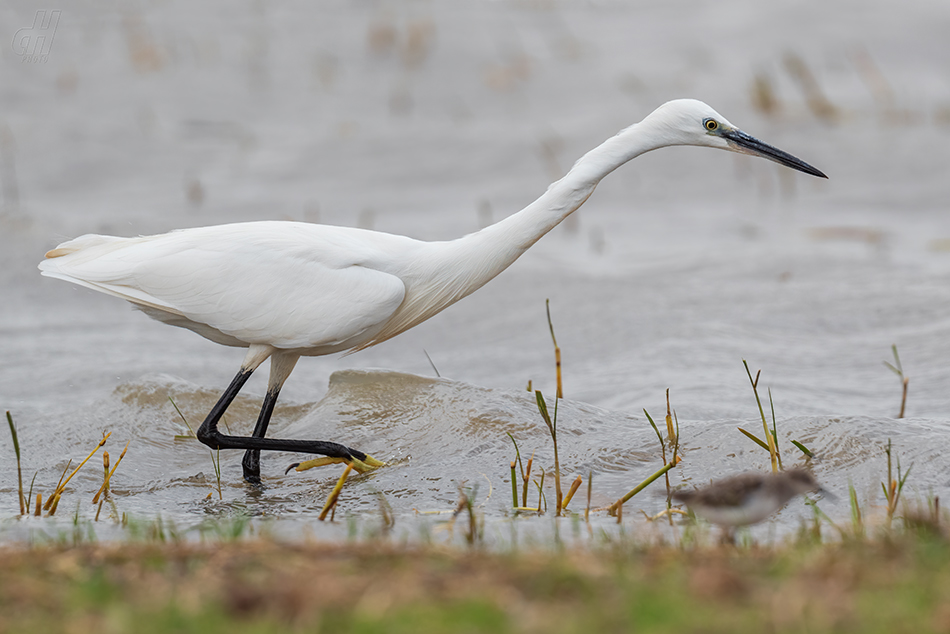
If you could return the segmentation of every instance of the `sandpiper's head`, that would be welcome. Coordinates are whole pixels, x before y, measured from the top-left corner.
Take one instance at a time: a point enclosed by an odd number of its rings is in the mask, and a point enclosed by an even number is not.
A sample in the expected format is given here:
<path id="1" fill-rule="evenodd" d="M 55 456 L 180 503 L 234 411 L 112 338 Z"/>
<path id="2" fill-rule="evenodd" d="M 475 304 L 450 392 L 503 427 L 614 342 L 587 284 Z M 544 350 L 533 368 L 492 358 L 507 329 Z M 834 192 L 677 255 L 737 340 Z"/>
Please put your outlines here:
<path id="1" fill-rule="evenodd" d="M 812 473 L 800 468 L 794 468 L 783 472 L 781 475 L 792 496 L 809 492 L 822 491 L 822 489 Z"/>
<path id="2" fill-rule="evenodd" d="M 680 99 L 665 103 L 644 119 L 644 123 L 655 126 L 664 145 L 691 145 L 712 147 L 764 158 L 805 173 L 823 178 L 828 178 L 821 171 L 793 156 L 761 141 L 742 131 L 705 103 L 691 99 Z"/>

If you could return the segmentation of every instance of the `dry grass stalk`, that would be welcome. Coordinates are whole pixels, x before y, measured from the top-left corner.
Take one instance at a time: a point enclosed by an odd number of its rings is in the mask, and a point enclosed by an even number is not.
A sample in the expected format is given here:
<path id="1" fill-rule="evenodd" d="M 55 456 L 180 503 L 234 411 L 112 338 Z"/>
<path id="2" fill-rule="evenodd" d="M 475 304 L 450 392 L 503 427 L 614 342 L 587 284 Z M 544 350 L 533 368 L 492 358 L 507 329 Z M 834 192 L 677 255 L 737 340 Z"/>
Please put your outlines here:
<path id="1" fill-rule="evenodd" d="M 70 474 L 66 479 L 59 484 L 54 492 L 54 499 L 58 499 L 58 498 L 64 490 L 68 483 L 72 478 L 88 461 L 106 442 L 111 435 L 111 432 L 107 432 L 92 451 Z M 50 501 L 46 503 L 50 506 Z"/>
<path id="2" fill-rule="evenodd" d="M 568 492 L 563 501 L 563 506 L 562 510 L 565 510 L 582 483 L 582 476 L 577 476 L 570 487 Z"/>
<path id="3" fill-rule="evenodd" d="M 909 382 L 909 378 L 904 375 L 896 344 L 892 344 L 892 351 L 895 363 L 893 364 L 886 361 L 883 363 L 898 376 L 902 385 L 902 396 L 900 410 L 897 418 L 904 418 Z"/>
<path id="4" fill-rule="evenodd" d="M 780 104 L 774 89 L 771 78 L 767 75 L 763 73 L 757 73 L 753 79 L 751 94 L 753 106 L 758 110 L 767 116 L 772 116 L 778 113 L 780 109 Z"/>
<path id="5" fill-rule="evenodd" d="M 675 446 L 678 440 L 675 428 L 674 427 L 670 401 L 670 391 L 668 387 L 666 390 L 666 397 L 667 411 L 665 419 L 666 421 L 668 436 L 668 440 L 671 446 Z"/>
<path id="6" fill-rule="evenodd" d="M 54 516 L 56 511 L 58 507 L 58 504 L 61 498 L 61 493 L 56 493 L 51 499 L 52 503 L 48 511 L 48 517 Z M 47 502 L 47 505 L 50 505 L 50 502 Z"/>
<path id="7" fill-rule="evenodd" d="M 54 503 L 58 501 L 58 497 L 57 493 L 63 485 L 63 481 L 69 468 L 71 465 L 71 459 L 69 459 L 66 465 L 58 483 L 54 490 L 53 494 L 50 495 L 44 506 L 44 510 L 48 511 L 49 516 L 55 514 L 55 508 Z"/>
<path id="8" fill-rule="evenodd" d="M 550 311 L 550 300 L 546 298 L 546 311 L 549 328 L 555 352 L 556 374 L 556 398 L 563 398 L 562 375 L 561 351 L 557 343 Z"/>
<path id="9" fill-rule="evenodd" d="M 126 454 L 130 441 L 127 441 L 127 443 L 120 454 L 115 464 L 107 474 L 105 480 L 94 497 L 92 503 L 97 504 L 99 500 L 99 496 L 105 492 L 107 492 L 112 475 L 114 474 L 122 460 Z"/>
<path id="10" fill-rule="evenodd" d="M 784 60 L 786 69 L 797 82 L 805 98 L 806 103 L 811 111 L 817 118 L 829 122 L 835 122 L 839 116 L 839 111 L 824 94 L 815 76 L 802 58 L 793 53 L 788 53 Z"/>
<path id="11" fill-rule="evenodd" d="M 103 456 L 103 465 L 104 469 L 103 480 L 103 495 L 108 496 L 109 489 L 108 484 L 110 469 L 110 456 L 108 451 L 104 451 Z"/>
<path id="12" fill-rule="evenodd" d="M 859 49 L 852 54 L 851 58 L 859 73 L 859 76 L 863 81 L 879 106 L 889 110 L 894 108 L 896 100 L 895 92 L 888 81 L 867 50 Z"/>
<path id="13" fill-rule="evenodd" d="M 527 501 L 528 485 L 530 480 L 531 472 L 533 464 L 533 453 L 527 464 L 523 477 L 522 500 L 522 505 L 525 506 L 527 505 Z"/>

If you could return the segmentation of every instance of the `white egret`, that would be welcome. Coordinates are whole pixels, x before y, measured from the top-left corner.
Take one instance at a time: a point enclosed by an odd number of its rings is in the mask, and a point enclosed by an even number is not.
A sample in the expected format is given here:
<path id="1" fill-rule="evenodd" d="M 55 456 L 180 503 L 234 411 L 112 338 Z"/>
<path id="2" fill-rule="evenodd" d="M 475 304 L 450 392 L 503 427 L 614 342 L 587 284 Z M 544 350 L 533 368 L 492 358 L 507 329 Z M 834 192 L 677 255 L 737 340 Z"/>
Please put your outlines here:
<path id="1" fill-rule="evenodd" d="M 825 177 L 819 170 L 742 132 L 705 103 L 686 99 L 669 102 L 583 156 L 569 172 L 526 208 L 482 230 L 451 241 L 425 242 L 397 235 L 352 228 L 279 221 L 252 222 L 186 229 L 159 235 L 127 238 L 84 234 L 49 251 L 39 267 L 44 274 L 125 299 L 154 319 L 191 330 L 219 344 L 249 348 L 239 371 L 197 431 L 199 440 L 214 449 L 245 449 L 244 478 L 251 482 L 260 482 L 259 450 L 278 450 L 319 454 L 366 470 L 382 464 L 362 452 L 335 443 L 264 438 L 279 391 L 300 357 L 359 350 L 378 344 L 426 320 L 487 283 L 587 200 L 600 180 L 626 162 L 646 152 L 671 145 L 707 146 L 764 157 L 808 174 Z M 271 361 L 268 389 L 252 437 L 227 436 L 218 431 L 217 422 L 253 372 L 269 357 Z"/>

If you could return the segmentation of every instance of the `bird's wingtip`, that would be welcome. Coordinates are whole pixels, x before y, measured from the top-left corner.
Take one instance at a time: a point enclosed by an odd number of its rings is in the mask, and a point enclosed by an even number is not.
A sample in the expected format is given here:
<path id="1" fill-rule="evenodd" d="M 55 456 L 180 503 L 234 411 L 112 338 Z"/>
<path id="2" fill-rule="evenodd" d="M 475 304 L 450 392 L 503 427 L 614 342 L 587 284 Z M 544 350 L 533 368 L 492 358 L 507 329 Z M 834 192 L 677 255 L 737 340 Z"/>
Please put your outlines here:
<path id="1" fill-rule="evenodd" d="M 46 252 L 44 256 L 46 259 L 50 259 L 59 257 L 64 256 L 72 252 L 74 250 L 65 248 L 58 247 L 53 249 Z"/>

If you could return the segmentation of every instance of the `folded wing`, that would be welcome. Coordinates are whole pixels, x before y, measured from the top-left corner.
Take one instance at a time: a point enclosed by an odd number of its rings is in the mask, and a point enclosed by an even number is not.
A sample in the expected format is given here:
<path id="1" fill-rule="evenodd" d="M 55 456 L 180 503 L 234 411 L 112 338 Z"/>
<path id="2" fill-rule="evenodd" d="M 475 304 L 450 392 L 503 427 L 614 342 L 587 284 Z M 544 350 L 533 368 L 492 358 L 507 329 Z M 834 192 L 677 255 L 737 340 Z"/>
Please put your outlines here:
<path id="1" fill-rule="evenodd" d="M 363 342 L 381 329 L 403 301 L 406 287 L 398 276 L 373 268 L 375 246 L 351 238 L 345 229 L 293 223 L 247 223 L 178 231 L 157 236 L 128 238 L 88 235 L 66 242 L 47 254 L 48 259 L 40 264 L 41 273 L 126 299 L 161 321 L 188 328 L 218 342 L 239 345 L 258 343 L 285 349 L 308 349 L 321 353 L 347 349 Z"/>

